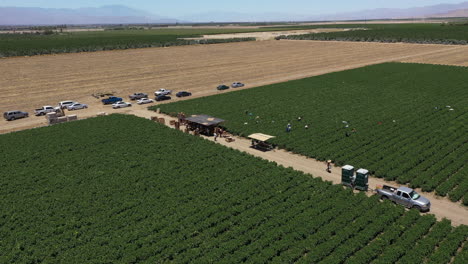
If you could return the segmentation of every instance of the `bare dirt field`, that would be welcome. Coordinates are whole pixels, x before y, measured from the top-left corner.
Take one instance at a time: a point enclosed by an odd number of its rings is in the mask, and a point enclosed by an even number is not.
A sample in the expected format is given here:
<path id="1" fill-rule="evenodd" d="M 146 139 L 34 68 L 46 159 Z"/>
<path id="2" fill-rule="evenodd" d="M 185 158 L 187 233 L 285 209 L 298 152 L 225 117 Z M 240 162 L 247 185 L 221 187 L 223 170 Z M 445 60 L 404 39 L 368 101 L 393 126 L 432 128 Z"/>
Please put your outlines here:
<path id="1" fill-rule="evenodd" d="M 32 113 L 33 109 L 45 105 L 55 105 L 62 100 L 74 100 L 89 104 L 91 109 L 78 113 L 79 117 L 100 111 L 103 107 L 91 94 L 98 92 L 114 91 L 119 96 L 125 96 L 134 92 L 146 92 L 151 94 L 160 87 L 177 91 L 184 90 L 191 91 L 195 97 L 217 94 L 216 86 L 223 83 L 228 84 L 237 81 L 246 83 L 245 89 L 257 86 L 280 82 L 391 61 L 433 62 L 429 58 L 433 57 L 435 63 L 465 65 L 468 61 L 468 46 L 459 46 L 375 43 L 302 41 L 263 41 L 253 42 L 161 48 L 155 48 L 75 54 L 68 54 L 0 59 L 0 113 L 10 110 L 22 110 Z M 44 120 L 33 116 L 29 118 L 10 122 L 0 119 L 0 133 L 33 127 Z"/>
<path id="2" fill-rule="evenodd" d="M 450 51 L 438 53 L 431 54 L 421 57 L 415 57 L 409 58 L 402 60 L 402 62 L 423 63 L 433 64 L 452 65 L 463 66 L 468 67 L 468 48 L 462 49 L 454 49 Z"/>
<path id="3" fill-rule="evenodd" d="M 319 33 L 338 32 L 354 30 L 367 30 L 363 28 L 350 29 L 330 28 L 324 28 L 322 29 L 299 30 L 287 31 L 280 31 L 260 32 L 238 33 L 225 34 L 207 35 L 203 35 L 203 37 L 195 38 L 184 38 L 182 39 L 190 40 L 213 39 L 220 39 L 243 38 L 256 38 L 256 40 L 264 41 L 265 40 L 273 40 L 275 37 L 285 35 L 287 36 L 292 35 L 315 34 Z"/>

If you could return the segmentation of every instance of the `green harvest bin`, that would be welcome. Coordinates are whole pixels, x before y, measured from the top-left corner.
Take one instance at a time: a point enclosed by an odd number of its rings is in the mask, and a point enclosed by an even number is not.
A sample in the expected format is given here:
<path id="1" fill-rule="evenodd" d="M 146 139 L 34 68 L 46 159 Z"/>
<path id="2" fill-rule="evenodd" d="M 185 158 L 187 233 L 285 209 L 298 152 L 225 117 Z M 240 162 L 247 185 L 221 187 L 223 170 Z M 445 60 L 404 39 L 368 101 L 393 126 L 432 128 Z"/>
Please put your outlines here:
<path id="1" fill-rule="evenodd" d="M 368 187 L 369 171 L 365 169 L 360 169 L 356 172 L 355 189 L 357 189 L 363 191 L 367 191 L 368 189 Z"/>
<path id="2" fill-rule="evenodd" d="M 352 188 L 354 183 L 354 167 L 350 165 L 344 165 L 346 166 L 342 167 L 342 184 L 344 185 Z"/>

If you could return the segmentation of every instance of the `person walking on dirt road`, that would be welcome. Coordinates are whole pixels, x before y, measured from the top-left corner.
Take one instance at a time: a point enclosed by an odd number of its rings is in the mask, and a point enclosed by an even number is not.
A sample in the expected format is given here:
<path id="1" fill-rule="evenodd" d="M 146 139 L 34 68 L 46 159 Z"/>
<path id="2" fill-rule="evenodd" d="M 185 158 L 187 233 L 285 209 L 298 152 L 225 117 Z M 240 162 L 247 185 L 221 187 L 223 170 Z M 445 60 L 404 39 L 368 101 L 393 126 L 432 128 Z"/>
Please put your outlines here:
<path id="1" fill-rule="evenodd" d="M 332 161 L 331 160 L 327 160 L 326 164 L 327 166 L 326 171 L 329 173 L 331 173 L 332 165 Z"/>

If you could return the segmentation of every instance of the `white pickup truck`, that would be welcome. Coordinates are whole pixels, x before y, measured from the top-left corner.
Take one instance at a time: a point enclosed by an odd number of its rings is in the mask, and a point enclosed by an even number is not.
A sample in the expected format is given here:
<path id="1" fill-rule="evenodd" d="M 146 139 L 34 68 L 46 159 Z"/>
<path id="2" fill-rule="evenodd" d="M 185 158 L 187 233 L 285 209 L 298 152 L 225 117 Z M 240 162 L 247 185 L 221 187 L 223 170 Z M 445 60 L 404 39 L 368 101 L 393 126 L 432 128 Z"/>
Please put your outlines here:
<path id="1" fill-rule="evenodd" d="M 390 186 L 384 185 L 382 187 L 376 189 L 376 192 L 383 200 L 388 199 L 395 203 L 400 204 L 408 208 L 413 208 L 418 210 L 422 212 L 426 212 L 430 210 L 431 205 L 429 199 L 422 196 L 412 189 L 407 187 L 402 187 L 398 188 Z"/>
<path id="2" fill-rule="evenodd" d="M 48 106 L 43 106 L 43 107 L 36 109 L 35 110 L 35 115 L 37 116 L 46 115 L 47 113 L 56 112 L 60 109 L 58 107 Z"/>
<path id="3" fill-rule="evenodd" d="M 156 95 L 154 96 L 166 95 L 170 95 L 172 92 L 172 90 L 160 89 L 154 93 Z"/>

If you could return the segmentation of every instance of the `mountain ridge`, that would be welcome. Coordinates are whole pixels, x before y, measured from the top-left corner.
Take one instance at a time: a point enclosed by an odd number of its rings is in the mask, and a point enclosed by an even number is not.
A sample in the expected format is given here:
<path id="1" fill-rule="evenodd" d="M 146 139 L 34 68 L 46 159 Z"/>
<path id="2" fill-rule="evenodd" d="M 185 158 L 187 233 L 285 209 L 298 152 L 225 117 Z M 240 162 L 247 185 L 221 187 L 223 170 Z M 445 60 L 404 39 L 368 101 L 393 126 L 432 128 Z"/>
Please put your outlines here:
<path id="1" fill-rule="evenodd" d="M 196 23 L 201 22 L 259 22 L 282 21 L 325 21 L 391 19 L 426 18 L 433 17 L 459 17 L 468 16 L 468 1 L 457 4 L 443 4 L 428 6 L 398 9 L 400 8 L 380 8 L 349 12 L 330 14 L 317 15 L 299 14 L 293 14 L 277 12 L 263 13 L 248 13 L 225 11 L 212 11 L 182 16 L 179 18 L 173 18 L 159 15 L 146 11 L 128 7 L 123 5 L 106 5 L 99 7 L 86 7 L 74 9 L 62 8 L 14 7 L 0 7 L 0 25 L 28 25 L 85 24 L 136 24 L 141 23 L 168 24 L 183 23 L 187 21 Z"/>
<path id="2" fill-rule="evenodd" d="M 0 25 L 45 25 L 68 24 L 122 24 L 145 23 L 178 23 L 179 19 L 170 18 L 153 14 L 149 12 L 127 7 L 120 5 L 110 5 L 99 7 L 87 7 L 75 9 L 59 8 L 61 9 L 49 8 L 25 7 L 0 7 Z"/>

